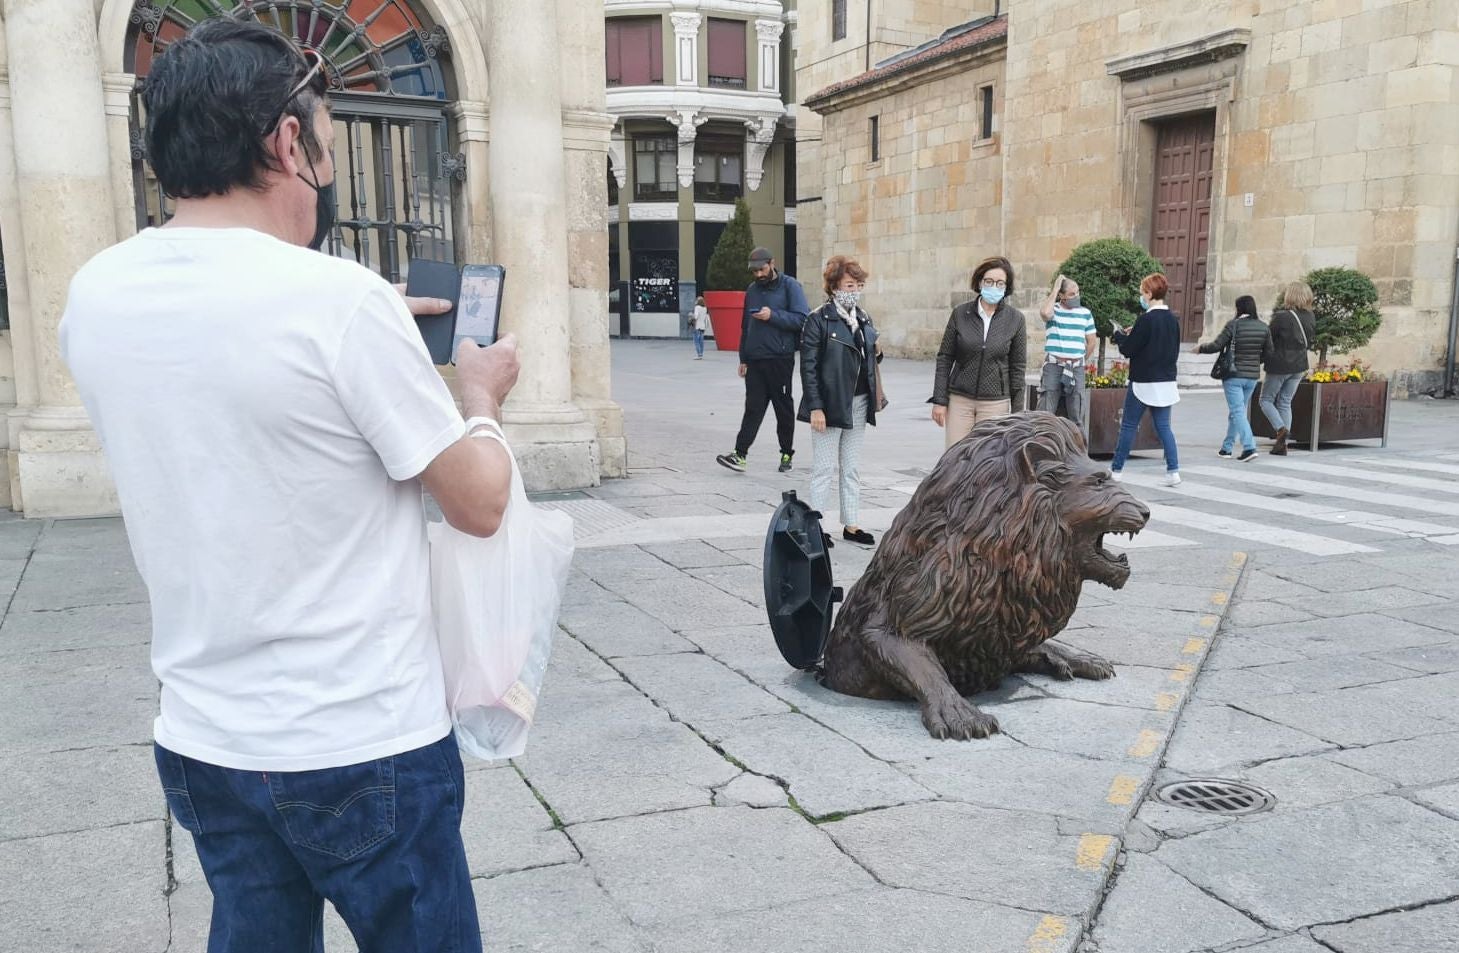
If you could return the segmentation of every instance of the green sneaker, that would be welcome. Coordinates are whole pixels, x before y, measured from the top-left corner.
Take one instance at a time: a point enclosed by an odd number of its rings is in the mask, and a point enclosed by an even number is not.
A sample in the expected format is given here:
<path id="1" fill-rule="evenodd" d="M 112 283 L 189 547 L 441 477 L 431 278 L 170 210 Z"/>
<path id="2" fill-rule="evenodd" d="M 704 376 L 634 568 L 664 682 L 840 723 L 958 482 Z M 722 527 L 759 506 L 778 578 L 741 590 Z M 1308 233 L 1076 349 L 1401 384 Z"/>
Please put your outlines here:
<path id="1" fill-rule="evenodd" d="M 745 473 L 746 465 L 746 457 L 738 452 L 733 452 L 716 456 L 716 460 L 720 465 L 737 472 Z"/>
<path id="2" fill-rule="evenodd" d="M 778 468 L 779 472 L 789 472 L 792 468 L 792 456 L 788 453 L 782 453 L 780 456 L 780 462 Z"/>

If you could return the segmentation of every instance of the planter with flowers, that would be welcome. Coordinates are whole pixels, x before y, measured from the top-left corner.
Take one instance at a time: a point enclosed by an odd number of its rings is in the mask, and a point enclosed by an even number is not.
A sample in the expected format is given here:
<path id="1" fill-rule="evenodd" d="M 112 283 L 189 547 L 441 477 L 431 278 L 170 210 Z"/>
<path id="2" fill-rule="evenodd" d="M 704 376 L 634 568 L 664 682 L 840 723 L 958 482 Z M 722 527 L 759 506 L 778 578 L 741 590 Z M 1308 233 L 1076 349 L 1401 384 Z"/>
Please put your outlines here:
<path id="1" fill-rule="evenodd" d="M 1323 441 L 1330 443 L 1364 439 L 1378 439 L 1386 446 L 1390 399 L 1389 382 L 1375 375 L 1368 366 L 1356 359 L 1344 364 L 1319 363 L 1298 386 L 1292 402 L 1293 423 L 1288 441 L 1316 450 Z M 1256 436 L 1271 438 L 1276 435 L 1259 407 L 1260 387 L 1259 383 L 1248 414 Z"/>
<path id="2" fill-rule="evenodd" d="M 1086 436 L 1089 456 L 1112 456 L 1117 446 L 1125 399 L 1129 389 L 1128 364 L 1124 362 L 1113 362 L 1100 374 L 1097 364 L 1091 363 L 1085 368 L 1086 382 L 1082 428 Z M 1160 449 L 1161 445 L 1153 427 L 1153 418 L 1147 412 L 1137 430 L 1134 451 Z M 1036 408 L 1038 403 L 1038 385 L 1030 382 L 1027 386 L 1027 408 Z"/>
<path id="3" fill-rule="evenodd" d="M 1123 362 L 1114 362 L 1101 374 L 1093 363 L 1086 368 L 1086 433 L 1088 440 L 1088 451 L 1091 456 L 1113 455 L 1118 442 L 1126 396 L 1129 390 L 1128 365 Z M 1146 412 L 1137 428 L 1134 451 L 1159 449 L 1161 444 L 1153 426 L 1153 416 Z"/>

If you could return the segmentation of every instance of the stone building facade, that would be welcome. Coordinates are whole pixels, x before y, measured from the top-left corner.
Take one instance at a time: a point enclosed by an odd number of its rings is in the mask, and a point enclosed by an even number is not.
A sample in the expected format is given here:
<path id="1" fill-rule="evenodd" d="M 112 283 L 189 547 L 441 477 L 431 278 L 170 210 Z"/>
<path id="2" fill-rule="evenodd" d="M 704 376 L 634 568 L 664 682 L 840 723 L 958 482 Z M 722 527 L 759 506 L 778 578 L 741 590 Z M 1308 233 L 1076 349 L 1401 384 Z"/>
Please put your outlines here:
<path id="1" fill-rule="evenodd" d="M 685 317 L 703 288 L 710 254 L 740 197 L 748 204 L 756 243 L 770 248 L 784 268 L 795 273 L 797 225 L 794 206 L 794 82 L 789 53 L 796 17 L 794 4 L 756 0 L 606 0 L 607 109 L 615 120 L 610 143 L 608 218 L 611 331 L 622 337 L 678 337 L 686 333 Z"/>
<path id="2" fill-rule="evenodd" d="M 1432 392 L 1442 380 L 1459 242 L 1459 7 L 1437 0 L 1250 0 L 1194 5 L 1173 0 L 1018 0 L 998 17 L 947 24 L 910 51 L 834 76 L 801 66 L 805 105 L 821 117 L 822 153 L 815 161 L 802 149 L 800 201 L 822 207 L 815 232 L 802 204 L 802 255 L 856 252 L 874 272 L 871 300 L 883 315 L 884 339 L 905 353 L 927 354 L 977 259 L 1001 251 L 1019 268 L 1019 305 L 1031 306 L 1075 244 L 1111 234 L 1136 241 L 1166 263 L 1190 343 L 1211 335 L 1245 293 L 1267 306 L 1281 285 L 1317 267 L 1345 265 L 1366 272 L 1378 285 L 1384 325 L 1360 355 L 1394 377 L 1399 391 Z M 816 61 L 835 48 L 823 26 L 806 21 L 798 64 Z M 880 166 L 868 156 L 873 117 L 877 117 Z M 918 4 L 887 2 L 887 11 Z"/>
<path id="3" fill-rule="evenodd" d="M 602 78 L 602 6 L 589 0 L 354 0 L 328 5 L 257 0 L 224 8 L 255 17 L 325 54 L 334 88 L 341 221 L 328 248 L 403 281 L 413 256 L 502 263 L 509 273 L 502 326 L 522 339 L 522 374 L 504 416 L 529 484 L 543 489 L 585 486 L 627 471 L 622 415 L 611 399 L 605 301 L 607 282 L 604 166 L 613 122 L 607 113 Z M 167 217 L 169 204 L 150 177 L 138 123 L 136 90 L 153 57 L 166 43 L 219 5 L 199 0 L 5 0 L 0 27 L 0 244 L 3 254 L 8 327 L 0 337 L 0 389 L 8 479 L 0 481 L 0 501 L 30 517 L 115 513 L 117 500 L 97 442 L 58 350 L 56 334 L 71 275 L 97 251 Z"/>

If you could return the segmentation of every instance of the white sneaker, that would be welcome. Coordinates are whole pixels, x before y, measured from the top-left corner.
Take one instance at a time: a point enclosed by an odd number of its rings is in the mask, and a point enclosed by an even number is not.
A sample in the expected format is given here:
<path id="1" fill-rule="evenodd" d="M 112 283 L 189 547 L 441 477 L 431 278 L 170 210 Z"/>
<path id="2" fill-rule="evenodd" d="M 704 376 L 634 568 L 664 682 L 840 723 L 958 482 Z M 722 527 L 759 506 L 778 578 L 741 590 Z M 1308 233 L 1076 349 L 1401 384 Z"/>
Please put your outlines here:
<path id="1" fill-rule="evenodd" d="M 1111 470 L 1110 475 L 1112 480 L 1116 482 L 1122 482 L 1122 471 Z"/>
<path id="2" fill-rule="evenodd" d="M 1168 471 L 1162 481 L 1164 486 L 1172 487 L 1180 485 L 1182 481 L 1178 471 Z"/>

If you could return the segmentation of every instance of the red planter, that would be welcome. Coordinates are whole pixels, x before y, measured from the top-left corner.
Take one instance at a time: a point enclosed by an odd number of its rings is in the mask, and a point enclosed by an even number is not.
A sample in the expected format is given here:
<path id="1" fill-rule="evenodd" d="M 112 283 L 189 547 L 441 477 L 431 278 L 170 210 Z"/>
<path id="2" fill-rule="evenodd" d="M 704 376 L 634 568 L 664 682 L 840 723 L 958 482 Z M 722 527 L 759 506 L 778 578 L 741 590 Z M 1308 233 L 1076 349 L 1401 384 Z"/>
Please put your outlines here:
<path id="1" fill-rule="evenodd" d="M 742 291 L 706 291 L 703 296 L 710 314 L 716 348 L 721 351 L 739 351 L 746 293 Z"/>

